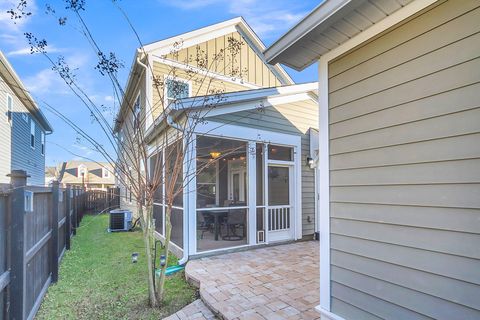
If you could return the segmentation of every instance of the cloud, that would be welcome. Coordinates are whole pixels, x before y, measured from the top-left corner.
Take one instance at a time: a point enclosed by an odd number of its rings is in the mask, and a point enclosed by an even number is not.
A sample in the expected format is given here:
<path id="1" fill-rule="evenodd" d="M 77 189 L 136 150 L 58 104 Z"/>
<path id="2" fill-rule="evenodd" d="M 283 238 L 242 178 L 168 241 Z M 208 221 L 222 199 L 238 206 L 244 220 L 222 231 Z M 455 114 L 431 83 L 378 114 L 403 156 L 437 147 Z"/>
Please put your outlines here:
<path id="1" fill-rule="evenodd" d="M 64 94 L 68 92 L 65 83 L 52 69 L 48 68 L 41 70 L 35 74 L 24 78 L 23 81 L 27 89 L 32 93 L 37 95 L 55 92 L 56 93 L 62 93 Z"/>
<path id="2" fill-rule="evenodd" d="M 10 51 L 7 54 L 7 56 L 18 56 L 29 55 L 31 54 L 31 50 L 30 47 L 24 47 L 22 48 Z M 49 54 L 54 53 L 58 53 L 66 50 L 58 48 L 53 45 L 49 45 L 46 49 Z"/>
<path id="3" fill-rule="evenodd" d="M 233 15 L 238 16 L 243 16 L 255 32 L 260 36 L 267 39 L 275 38 L 280 34 L 286 31 L 308 13 L 297 6 L 296 8 L 291 2 L 284 0 L 239 0 L 227 2 L 220 0 L 193 0 L 185 2 L 181 1 L 167 1 L 161 0 L 165 3 L 183 10 L 188 10 L 205 9 L 206 7 L 223 5 L 227 5 L 227 11 Z"/>
<path id="4" fill-rule="evenodd" d="M 10 13 L 6 12 L 12 9 L 16 10 L 19 0 L 2 0 L 0 3 L 0 29 L 2 34 L 7 33 L 21 33 L 24 26 L 28 24 L 34 14 L 37 10 L 37 8 L 35 0 L 29 0 L 27 3 L 26 12 L 30 12 L 33 14 L 30 16 L 24 16 L 23 18 L 19 19 L 12 20 Z"/>

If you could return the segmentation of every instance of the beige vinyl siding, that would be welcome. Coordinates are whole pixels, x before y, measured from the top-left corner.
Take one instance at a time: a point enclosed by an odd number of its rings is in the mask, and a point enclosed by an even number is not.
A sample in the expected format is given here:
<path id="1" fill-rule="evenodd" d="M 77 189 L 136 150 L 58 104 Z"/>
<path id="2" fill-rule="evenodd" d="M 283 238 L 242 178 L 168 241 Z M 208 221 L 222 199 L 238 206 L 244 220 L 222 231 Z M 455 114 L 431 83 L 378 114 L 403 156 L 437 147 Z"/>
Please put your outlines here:
<path id="1" fill-rule="evenodd" d="M 480 18 L 480 2 L 472 0 L 451 0 L 440 3 L 329 64 L 330 182 L 332 311 L 346 319 L 480 319 L 480 195 Z"/>
<path id="2" fill-rule="evenodd" d="M 167 59 L 173 60 L 193 66 L 198 66 L 197 57 L 205 58 L 208 62 L 208 69 L 213 72 L 242 79 L 247 82 L 254 84 L 260 87 L 269 87 L 280 86 L 281 82 L 272 71 L 272 67 L 266 64 L 249 44 L 249 42 L 238 32 L 234 32 L 202 43 L 198 45 L 178 50 L 177 52 L 166 55 Z M 242 43 L 240 50 L 234 54 L 228 49 L 229 43 L 228 38 L 232 38 Z M 205 69 L 205 65 L 199 64 Z M 217 58 L 222 55 L 224 58 Z"/>
<path id="3" fill-rule="evenodd" d="M 315 228 L 315 196 L 314 171 L 306 165 L 306 159 L 310 151 L 310 147 L 309 128 L 318 128 L 318 106 L 314 100 L 303 101 L 253 110 L 238 112 L 209 118 L 209 120 L 241 126 L 256 128 L 277 132 L 297 135 L 301 136 L 301 145 L 302 151 L 300 163 L 302 167 L 302 234 L 305 236 L 314 234 Z"/>

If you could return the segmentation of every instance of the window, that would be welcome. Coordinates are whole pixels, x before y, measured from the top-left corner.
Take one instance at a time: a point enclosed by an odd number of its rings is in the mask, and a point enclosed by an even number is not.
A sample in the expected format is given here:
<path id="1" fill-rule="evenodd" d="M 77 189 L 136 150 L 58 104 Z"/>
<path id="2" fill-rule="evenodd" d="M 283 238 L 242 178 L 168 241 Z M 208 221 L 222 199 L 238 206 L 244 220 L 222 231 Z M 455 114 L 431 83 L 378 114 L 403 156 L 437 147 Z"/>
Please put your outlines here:
<path id="1" fill-rule="evenodd" d="M 102 168 L 103 174 L 103 178 L 110 178 L 110 171 L 108 169 L 104 168 Z"/>
<path id="2" fill-rule="evenodd" d="M 11 122 L 13 113 L 13 100 L 11 96 L 9 95 L 7 95 L 7 121 Z"/>
<path id="3" fill-rule="evenodd" d="M 44 155 L 45 155 L 45 134 L 42 130 L 41 135 L 41 154 Z"/>
<path id="4" fill-rule="evenodd" d="M 31 123 L 31 130 L 30 143 L 32 148 L 35 148 L 35 123 L 32 118 Z"/>
<path id="5" fill-rule="evenodd" d="M 133 122 L 134 120 L 133 126 L 134 130 L 137 130 L 140 126 L 140 113 L 141 109 L 140 102 L 140 93 L 137 97 L 137 98 L 133 107 L 133 118 L 134 116 Z"/>
<path id="6" fill-rule="evenodd" d="M 294 148 L 275 145 L 269 145 L 268 148 L 268 159 L 272 160 L 289 161 L 293 161 L 293 149 Z"/>
<path id="7" fill-rule="evenodd" d="M 167 101 L 166 102 L 167 106 L 174 102 L 177 99 L 186 98 L 190 96 L 190 87 L 188 82 L 180 80 L 167 79 L 166 82 L 166 97 Z"/>
<path id="8" fill-rule="evenodd" d="M 25 113 L 22 113 L 22 118 L 28 125 L 28 117 L 27 113 L 23 112 Z"/>
<path id="9" fill-rule="evenodd" d="M 82 164 L 78 167 L 77 172 L 77 176 L 78 178 L 85 177 L 87 174 L 87 168 Z"/>

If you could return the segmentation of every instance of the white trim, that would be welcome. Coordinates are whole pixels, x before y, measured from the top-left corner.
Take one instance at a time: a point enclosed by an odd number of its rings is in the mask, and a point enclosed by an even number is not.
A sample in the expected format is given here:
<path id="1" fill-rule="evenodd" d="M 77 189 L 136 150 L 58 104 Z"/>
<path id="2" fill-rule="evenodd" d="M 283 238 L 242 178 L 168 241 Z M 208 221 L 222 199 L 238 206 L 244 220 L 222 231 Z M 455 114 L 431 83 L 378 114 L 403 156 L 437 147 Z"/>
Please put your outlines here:
<path id="1" fill-rule="evenodd" d="M 143 47 L 144 51 L 160 56 L 169 54 L 173 51 L 180 50 L 197 45 L 203 42 L 233 33 L 239 32 L 249 46 L 269 69 L 277 76 L 283 85 L 293 84 L 294 82 L 284 68 L 279 65 L 269 65 L 264 57 L 263 52 L 266 48 L 263 43 L 242 17 L 237 17 L 232 19 L 182 34 L 166 39 L 149 44 Z M 181 48 L 173 48 L 177 44 L 181 44 Z"/>
<path id="2" fill-rule="evenodd" d="M 197 241 L 196 232 L 197 223 L 196 218 L 197 212 L 196 208 L 197 204 L 197 192 L 196 188 L 197 182 L 196 183 L 197 171 L 197 162 L 196 160 L 197 156 L 196 143 L 197 143 L 195 134 L 191 134 L 190 148 L 186 154 L 184 158 L 186 162 L 191 163 L 188 167 L 188 175 L 191 175 L 191 181 L 190 179 L 187 187 L 188 193 L 187 197 L 189 202 L 187 207 L 184 205 L 185 210 L 184 217 L 188 217 L 183 220 L 188 222 L 188 232 L 186 241 L 184 240 L 184 252 L 186 256 L 193 255 L 196 251 L 196 239 Z M 186 242 L 188 244 L 187 250 L 185 250 L 185 246 Z"/>
<path id="3" fill-rule="evenodd" d="M 302 224 L 302 176 L 301 172 L 302 166 L 301 161 L 302 155 L 301 148 L 301 144 L 294 147 L 294 160 L 295 164 L 293 168 L 294 172 L 293 174 L 294 184 L 294 190 L 295 194 L 294 199 L 294 212 L 296 220 L 295 223 L 295 232 L 294 236 L 296 240 L 301 239 L 303 235 Z"/>
<path id="4" fill-rule="evenodd" d="M 320 224 L 320 306 L 316 308 L 328 319 L 342 319 L 339 317 L 330 313 L 331 308 L 330 245 L 330 184 L 329 179 L 330 175 L 329 166 L 329 122 L 328 65 L 330 61 L 365 42 L 436 2 L 438 0 L 416 0 L 405 6 L 376 24 L 324 55 L 319 60 L 318 75 L 319 73 L 319 87 L 318 91 L 319 107 L 319 163 L 318 167 L 319 183 L 319 202 L 318 204 Z"/>
<path id="5" fill-rule="evenodd" d="M 256 149 L 256 141 L 249 141 L 247 147 L 247 181 L 245 181 L 247 188 L 247 193 L 246 197 L 248 208 L 247 214 L 248 214 L 247 222 L 248 230 L 247 237 L 248 235 L 248 244 L 253 245 L 257 244 L 257 235 L 256 212 L 256 176 L 257 178 L 256 169 L 256 152 L 251 152 Z"/>
<path id="6" fill-rule="evenodd" d="M 154 55 L 152 55 L 153 61 L 160 63 L 179 69 L 188 71 L 192 71 L 197 74 L 210 77 L 216 79 L 230 83 L 241 85 L 251 89 L 258 89 L 262 88 L 262 87 L 252 83 L 245 81 L 241 78 L 231 77 L 215 72 L 211 70 L 207 70 L 175 61 L 165 58 Z"/>
<path id="7" fill-rule="evenodd" d="M 274 144 L 293 146 L 300 146 L 301 142 L 301 137 L 299 136 L 275 132 L 254 128 L 245 127 L 236 125 L 228 124 L 213 121 L 209 121 L 198 126 L 194 129 L 196 133 L 202 135 L 206 135 L 214 137 L 231 138 L 245 141 L 268 142 Z"/>
<path id="8" fill-rule="evenodd" d="M 323 309 L 320 305 L 315 307 L 316 311 L 318 311 L 321 315 L 320 320 L 345 320 L 345 319 L 329 311 L 324 309 Z"/>
<path id="9" fill-rule="evenodd" d="M 147 66 L 145 74 L 145 119 L 145 130 L 147 130 L 152 124 L 154 120 L 153 117 L 152 106 L 153 108 L 153 59 L 151 55 L 147 54 Z"/>

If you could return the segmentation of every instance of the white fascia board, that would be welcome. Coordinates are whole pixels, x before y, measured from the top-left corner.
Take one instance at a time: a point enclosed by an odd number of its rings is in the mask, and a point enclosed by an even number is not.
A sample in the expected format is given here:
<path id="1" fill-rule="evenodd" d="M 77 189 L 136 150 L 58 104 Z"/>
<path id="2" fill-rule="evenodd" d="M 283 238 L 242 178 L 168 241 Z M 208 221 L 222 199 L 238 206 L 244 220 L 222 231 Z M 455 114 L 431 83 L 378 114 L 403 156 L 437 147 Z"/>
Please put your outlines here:
<path id="1" fill-rule="evenodd" d="M 305 93 L 300 93 L 291 95 L 274 97 L 268 97 L 264 99 L 257 99 L 240 102 L 236 103 L 228 104 L 208 109 L 204 111 L 200 114 L 200 117 L 211 117 L 245 111 L 256 109 L 260 109 L 270 107 L 301 101 L 311 100 L 312 98 L 308 93 L 304 92 Z"/>
<path id="2" fill-rule="evenodd" d="M 269 47 L 264 53 L 266 58 L 269 63 L 275 63 L 275 59 L 283 52 L 296 43 L 313 29 L 332 16 L 340 9 L 353 0 L 325 0 L 313 10 L 295 26 L 288 31 Z"/>
<path id="3" fill-rule="evenodd" d="M 247 82 L 242 79 L 229 77 L 212 71 L 211 70 L 207 70 L 175 61 L 162 57 L 156 54 L 152 55 L 153 61 L 167 65 L 176 68 L 183 70 L 195 72 L 203 76 L 206 76 L 223 81 L 240 85 L 244 86 L 251 89 L 256 89 L 261 87 L 255 84 Z"/>
<path id="4" fill-rule="evenodd" d="M 252 48 L 266 65 L 270 67 L 274 73 L 278 72 L 280 77 L 284 80 L 284 85 L 294 84 L 295 83 L 288 73 L 287 73 L 285 69 L 278 64 L 269 64 L 263 52 L 266 50 L 266 46 L 264 44 L 258 36 L 250 26 L 241 18 L 242 23 L 237 26 L 239 33 L 243 35 L 245 39 L 252 41 Z"/>
<path id="5" fill-rule="evenodd" d="M 227 93 L 221 95 L 221 101 L 216 105 L 223 105 L 247 101 L 279 96 L 310 92 L 314 92 L 317 90 L 318 86 L 317 82 L 309 82 L 311 83 L 300 84 L 271 88 L 253 90 L 249 90 Z M 189 108 L 196 107 L 200 107 L 205 105 L 205 100 L 210 96 L 200 96 L 196 97 L 183 99 L 177 104 L 176 109 L 181 109 L 188 105 Z"/>
<path id="6" fill-rule="evenodd" d="M 300 136 L 281 133 L 256 128 L 246 127 L 238 125 L 228 124 L 213 121 L 209 121 L 205 123 L 197 125 L 194 130 L 197 136 L 207 135 L 210 136 L 215 136 L 223 138 L 229 138 L 247 141 L 254 141 L 264 143 L 272 143 L 282 145 L 301 147 L 301 138 Z"/>
<path id="7" fill-rule="evenodd" d="M 159 56 L 163 56 L 169 54 L 174 50 L 173 45 L 181 43 L 181 47 L 176 49 L 179 50 L 196 45 L 218 37 L 239 31 L 251 47 L 268 67 L 270 68 L 272 72 L 277 73 L 284 85 L 294 84 L 293 80 L 286 71 L 279 65 L 269 65 L 263 53 L 266 48 L 264 44 L 242 17 L 238 17 L 233 19 L 176 36 L 147 45 L 143 47 L 143 51 Z"/>
<path id="8" fill-rule="evenodd" d="M 146 45 L 143 47 L 146 52 L 156 51 L 169 47 L 180 40 L 187 41 L 189 42 L 193 39 L 197 38 L 198 43 L 200 43 L 211 38 L 212 38 L 212 34 L 217 34 L 221 35 L 236 31 L 235 26 L 239 23 L 245 23 L 241 17 L 237 17 L 232 19 L 202 28 L 189 32 L 172 37 L 159 41 Z M 198 41 L 198 39 L 202 39 L 202 41 Z"/>

